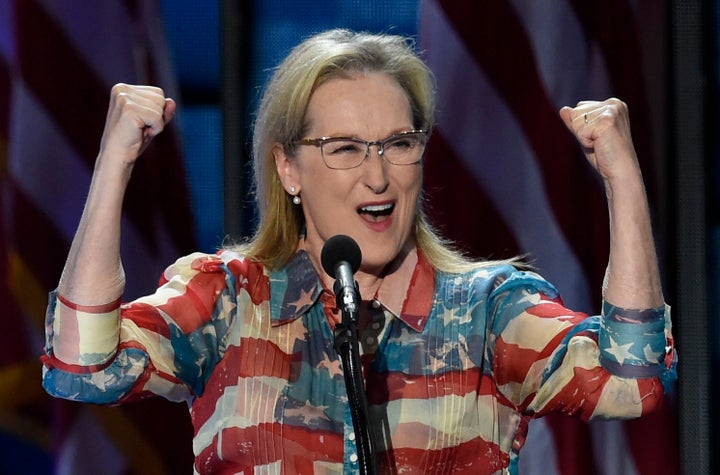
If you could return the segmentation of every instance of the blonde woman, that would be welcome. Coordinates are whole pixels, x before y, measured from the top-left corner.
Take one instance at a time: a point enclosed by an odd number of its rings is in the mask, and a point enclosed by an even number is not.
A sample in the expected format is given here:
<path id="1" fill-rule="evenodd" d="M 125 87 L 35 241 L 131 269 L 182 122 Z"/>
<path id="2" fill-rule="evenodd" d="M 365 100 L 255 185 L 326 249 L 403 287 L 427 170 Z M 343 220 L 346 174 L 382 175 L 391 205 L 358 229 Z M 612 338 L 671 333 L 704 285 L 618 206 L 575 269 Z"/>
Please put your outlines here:
<path id="1" fill-rule="evenodd" d="M 338 234 L 352 236 L 363 252 L 356 278 L 360 289 L 360 338 L 371 425 L 380 473 L 514 473 L 530 419 L 557 411 L 588 419 L 639 417 L 658 406 L 676 374 L 669 311 L 663 300 L 642 178 L 634 152 L 625 104 L 615 99 L 562 108 L 560 116 L 588 152 L 587 158 L 605 181 L 610 211 L 611 247 L 601 316 L 590 317 L 565 309 L 555 288 L 535 273 L 519 269 L 513 262 L 473 262 L 459 255 L 428 225 L 422 210 L 422 156 L 433 125 L 433 85 L 430 73 L 405 38 L 334 30 L 306 39 L 281 63 L 266 89 L 255 124 L 254 157 L 259 225 L 253 239 L 210 255 L 197 253 L 179 259 L 164 272 L 162 285 L 148 296 L 120 305 L 125 279 L 119 254 L 121 205 L 134 162 L 175 111 L 175 103 L 156 87 L 115 85 L 88 200 L 57 291 L 50 298 L 43 385 L 57 397 L 103 404 L 123 403 L 151 395 L 188 402 L 194 428 L 195 473 L 357 473 L 358 455 L 341 363 L 333 346 L 333 329 L 341 319 L 332 290 L 334 278 L 323 272 L 319 257 L 325 241 Z"/>

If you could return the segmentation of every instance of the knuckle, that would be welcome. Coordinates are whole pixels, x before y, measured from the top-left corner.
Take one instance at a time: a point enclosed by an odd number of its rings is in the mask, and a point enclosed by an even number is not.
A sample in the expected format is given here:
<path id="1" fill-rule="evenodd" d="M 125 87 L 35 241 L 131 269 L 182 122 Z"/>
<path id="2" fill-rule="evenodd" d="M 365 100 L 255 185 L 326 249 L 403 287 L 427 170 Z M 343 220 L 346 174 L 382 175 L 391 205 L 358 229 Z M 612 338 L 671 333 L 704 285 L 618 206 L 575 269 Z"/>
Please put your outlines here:
<path id="1" fill-rule="evenodd" d="M 111 90 L 111 94 L 114 95 L 118 95 L 125 92 L 129 89 L 129 85 L 121 82 L 114 85 Z"/>

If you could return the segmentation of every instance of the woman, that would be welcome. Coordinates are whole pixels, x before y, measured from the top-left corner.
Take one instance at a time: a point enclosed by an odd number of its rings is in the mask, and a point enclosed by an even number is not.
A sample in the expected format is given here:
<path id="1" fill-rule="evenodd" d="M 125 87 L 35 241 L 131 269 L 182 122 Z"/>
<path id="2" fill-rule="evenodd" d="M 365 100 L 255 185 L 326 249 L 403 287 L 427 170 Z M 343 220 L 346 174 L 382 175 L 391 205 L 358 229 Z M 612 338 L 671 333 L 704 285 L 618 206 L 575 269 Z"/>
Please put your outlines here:
<path id="1" fill-rule="evenodd" d="M 119 85 L 115 87 L 88 200 L 57 291 L 50 298 L 43 386 L 54 396 L 98 403 L 121 403 L 154 394 L 188 402 L 194 427 L 195 473 L 336 473 L 357 471 L 358 458 L 341 365 L 333 347 L 332 330 L 340 318 L 332 291 L 333 278 L 321 271 L 320 253 L 325 240 L 344 233 L 358 241 L 363 257 L 356 276 L 363 299 L 360 328 L 371 423 L 382 473 L 514 473 L 530 419 L 556 410 L 589 419 L 638 417 L 658 407 L 675 374 L 669 312 L 663 301 L 642 179 L 632 144 L 625 104 L 615 99 L 562 108 L 560 114 L 605 182 L 610 210 L 611 245 L 602 317 L 587 317 L 564 308 L 554 287 L 535 274 L 519 270 L 509 262 L 470 262 L 447 246 L 427 223 L 421 209 L 422 153 L 432 125 L 433 93 L 430 73 L 403 38 L 335 30 L 312 37 L 299 45 L 279 67 L 265 92 L 255 127 L 254 156 L 260 224 L 253 240 L 211 255 L 197 253 L 182 258 L 168 268 L 156 293 L 120 306 L 124 278 L 119 253 L 121 204 L 135 159 L 175 112 L 175 103 L 154 87 Z"/>

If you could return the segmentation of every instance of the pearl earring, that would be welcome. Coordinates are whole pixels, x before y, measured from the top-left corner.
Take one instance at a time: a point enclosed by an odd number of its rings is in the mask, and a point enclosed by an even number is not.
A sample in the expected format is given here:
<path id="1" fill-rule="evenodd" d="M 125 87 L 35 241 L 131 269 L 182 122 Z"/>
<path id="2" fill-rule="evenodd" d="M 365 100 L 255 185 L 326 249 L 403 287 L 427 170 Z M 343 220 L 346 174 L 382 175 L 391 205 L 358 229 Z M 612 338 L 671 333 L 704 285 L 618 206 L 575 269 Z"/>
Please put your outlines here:
<path id="1" fill-rule="evenodd" d="M 301 199 L 298 195 L 294 195 L 292 200 L 295 205 L 299 205 L 301 203 Z M 291 186 L 290 189 L 291 194 L 293 194 L 296 192 L 296 188 L 293 186 Z"/>

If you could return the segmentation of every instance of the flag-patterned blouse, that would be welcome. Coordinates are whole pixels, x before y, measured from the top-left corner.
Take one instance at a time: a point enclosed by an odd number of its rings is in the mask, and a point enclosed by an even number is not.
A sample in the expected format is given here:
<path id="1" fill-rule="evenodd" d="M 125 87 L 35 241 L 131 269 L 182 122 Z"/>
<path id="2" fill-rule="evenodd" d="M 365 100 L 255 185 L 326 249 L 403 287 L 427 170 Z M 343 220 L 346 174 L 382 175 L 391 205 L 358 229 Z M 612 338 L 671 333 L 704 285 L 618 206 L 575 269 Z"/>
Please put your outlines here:
<path id="1" fill-rule="evenodd" d="M 656 407 L 676 376 L 668 309 L 623 310 L 604 303 L 602 316 L 591 317 L 565 309 L 554 287 L 534 273 L 519 271 L 507 264 L 487 265 L 459 275 L 436 272 L 421 255 L 413 251 L 364 306 L 365 323 L 361 336 L 368 399 L 381 473 L 428 474 L 462 474 L 515 473 L 530 419 L 556 410 L 588 419 L 641 416 Z M 196 253 L 178 260 L 166 270 L 157 292 L 129 303 L 89 307 L 76 305 L 56 293 L 51 294 L 46 327 L 47 337 L 43 383 L 46 390 L 57 397 L 103 404 L 121 403 L 153 394 L 189 404 L 194 431 L 195 473 L 244 473 L 321 474 L 358 472 L 358 456 L 340 360 L 333 347 L 333 325 L 340 319 L 332 293 L 323 287 L 307 253 L 299 251 L 284 268 L 272 272 L 228 249 L 213 255 Z"/>

